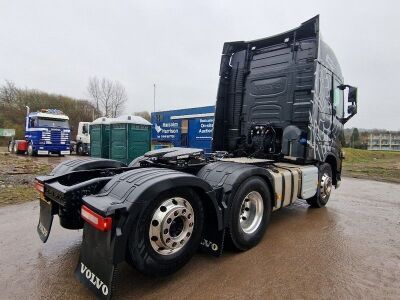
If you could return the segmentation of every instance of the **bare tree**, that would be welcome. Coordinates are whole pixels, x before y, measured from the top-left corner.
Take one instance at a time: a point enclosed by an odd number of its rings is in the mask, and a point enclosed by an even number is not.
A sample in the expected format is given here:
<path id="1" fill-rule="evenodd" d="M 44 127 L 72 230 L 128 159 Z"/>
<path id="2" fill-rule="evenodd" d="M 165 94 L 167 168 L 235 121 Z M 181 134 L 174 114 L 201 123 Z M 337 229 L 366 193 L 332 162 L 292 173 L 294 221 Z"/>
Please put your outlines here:
<path id="1" fill-rule="evenodd" d="M 113 97 L 111 105 L 111 109 L 112 117 L 116 117 L 122 113 L 124 106 L 127 101 L 127 96 L 126 91 L 122 84 L 118 82 L 114 82 L 113 95 Z"/>
<path id="2" fill-rule="evenodd" d="M 127 100 L 127 96 L 126 91 L 122 84 L 116 81 L 112 81 L 103 77 L 101 80 L 96 77 L 93 77 L 89 79 L 87 90 L 97 110 L 102 112 L 104 116 L 109 117 L 115 117 L 119 115 L 122 111 Z"/>
<path id="3" fill-rule="evenodd" d="M 134 112 L 134 115 L 142 117 L 148 121 L 152 120 L 151 119 L 150 113 L 147 111 L 141 111 L 139 112 Z"/>
<path id="4" fill-rule="evenodd" d="M 14 83 L 12 81 L 6 80 L 4 85 L 0 87 L 0 102 L 9 105 L 15 105 L 17 101 L 18 95 L 18 90 Z"/>

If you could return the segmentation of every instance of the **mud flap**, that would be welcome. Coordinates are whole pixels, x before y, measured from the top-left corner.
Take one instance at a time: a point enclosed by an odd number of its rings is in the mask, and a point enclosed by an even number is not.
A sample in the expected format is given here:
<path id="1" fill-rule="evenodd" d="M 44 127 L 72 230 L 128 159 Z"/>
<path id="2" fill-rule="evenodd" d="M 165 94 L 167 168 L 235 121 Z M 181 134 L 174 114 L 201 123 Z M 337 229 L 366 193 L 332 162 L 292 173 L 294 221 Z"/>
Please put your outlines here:
<path id="1" fill-rule="evenodd" d="M 200 250 L 213 256 L 217 257 L 221 255 L 223 251 L 224 244 L 225 230 L 215 231 L 217 230 L 207 230 L 207 226 L 206 229 L 203 235 L 200 245 Z"/>
<path id="2" fill-rule="evenodd" d="M 79 261 L 75 271 L 75 276 L 100 299 L 110 299 L 115 290 L 115 279 L 117 271 L 116 267 L 113 262 L 114 252 L 114 248 L 112 240 L 112 231 L 102 232 L 85 223 L 83 233 L 83 237 Z"/>
<path id="3" fill-rule="evenodd" d="M 51 230 L 53 218 L 53 212 L 52 205 L 51 201 L 48 201 L 43 198 L 42 197 L 44 196 L 41 196 L 40 200 L 40 213 L 39 222 L 37 226 L 37 231 L 39 236 L 44 244 L 47 240 L 49 236 Z"/>

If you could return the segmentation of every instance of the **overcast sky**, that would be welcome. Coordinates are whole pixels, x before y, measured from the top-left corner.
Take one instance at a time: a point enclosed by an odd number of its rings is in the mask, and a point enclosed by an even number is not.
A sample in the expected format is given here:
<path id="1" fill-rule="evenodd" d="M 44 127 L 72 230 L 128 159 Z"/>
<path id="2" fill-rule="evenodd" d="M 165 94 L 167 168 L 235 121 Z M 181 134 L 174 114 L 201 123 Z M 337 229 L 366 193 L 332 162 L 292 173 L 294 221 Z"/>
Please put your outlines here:
<path id="1" fill-rule="evenodd" d="M 400 129 L 400 71 L 400 5 L 398 1 L 248 1 L 153 1 L 57 0 L 0 0 L 0 83 L 6 79 L 14 81 L 16 85 L 79 98 L 88 98 L 86 88 L 89 77 L 96 76 L 121 81 L 128 93 L 127 113 L 144 110 L 153 111 L 153 82 L 157 84 L 156 101 L 156 110 L 163 110 L 210 105 L 214 105 L 217 90 L 220 55 L 224 41 L 249 40 L 270 36 L 296 27 L 316 14 L 320 14 L 321 31 L 325 40 L 334 50 L 341 64 L 345 82 L 359 87 L 359 113 L 348 123 L 347 127 Z"/>

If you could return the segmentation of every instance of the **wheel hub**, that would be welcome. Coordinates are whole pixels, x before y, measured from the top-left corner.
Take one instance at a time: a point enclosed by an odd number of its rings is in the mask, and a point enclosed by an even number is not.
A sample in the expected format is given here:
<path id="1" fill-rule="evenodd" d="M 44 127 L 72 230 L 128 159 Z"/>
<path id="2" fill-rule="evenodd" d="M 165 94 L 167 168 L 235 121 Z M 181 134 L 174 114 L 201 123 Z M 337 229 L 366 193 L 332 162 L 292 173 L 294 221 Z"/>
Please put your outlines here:
<path id="1" fill-rule="evenodd" d="M 320 187 L 321 198 L 325 200 L 325 199 L 329 197 L 332 189 L 332 180 L 330 176 L 326 173 L 325 172 L 321 178 Z"/>
<path id="2" fill-rule="evenodd" d="M 149 237 L 152 248 L 159 254 L 164 255 L 170 255 L 177 252 L 183 248 L 190 239 L 193 231 L 194 223 L 194 212 L 192 207 L 186 199 L 179 197 L 175 197 L 166 200 L 156 209 L 153 215 L 149 230 Z"/>
<path id="3" fill-rule="evenodd" d="M 263 215 L 264 206 L 263 201 L 261 194 L 256 191 L 252 191 L 245 197 L 242 203 L 239 216 L 240 227 L 245 233 L 250 234 L 256 231 L 261 223 Z"/>

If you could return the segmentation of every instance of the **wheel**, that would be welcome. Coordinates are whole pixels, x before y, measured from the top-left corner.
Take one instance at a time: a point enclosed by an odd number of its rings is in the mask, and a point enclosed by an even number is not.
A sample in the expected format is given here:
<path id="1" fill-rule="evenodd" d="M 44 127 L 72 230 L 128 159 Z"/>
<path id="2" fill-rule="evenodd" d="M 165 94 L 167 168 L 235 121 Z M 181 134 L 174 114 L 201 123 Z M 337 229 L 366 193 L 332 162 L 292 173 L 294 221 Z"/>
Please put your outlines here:
<path id="1" fill-rule="evenodd" d="M 77 155 L 82 156 L 84 154 L 83 151 L 84 153 L 83 149 L 83 145 L 81 143 L 77 145 L 77 149 L 76 151 Z"/>
<path id="2" fill-rule="evenodd" d="M 29 156 L 35 156 L 36 154 L 37 153 L 33 150 L 33 146 L 30 142 L 28 145 L 27 152 Z"/>
<path id="3" fill-rule="evenodd" d="M 127 261 L 142 273 L 152 276 L 166 276 L 176 271 L 185 265 L 190 258 L 194 255 L 200 243 L 204 218 L 203 206 L 199 197 L 192 189 L 181 189 L 178 191 L 170 191 L 162 194 L 158 197 L 150 202 L 143 210 L 132 229 L 128 241 Z"/>
<path id="4" fill-rule="evenodd" d="M 327 163 L 325 163 L 320 166 L 319 171 L 319 187 L 318 187 L 316 195 L 306 200 L 308 204 L 312 207 L 319 208 L 324 207 L 327 203 L 329 199 L 332 189 L 332 171 L 331 166 Z"/>
<path id="5" fill-rule="evenodd" d="M 20 153 L 18 149 L 18 144 L 16 143 L 14 143 L 13 147 L 13 151 L 12 152 L 16 154 L 19 154 Z"/>
<path id="6" fill-rule="evenodd" d="M 241 184 L 233 199 L 231 207 L 231 213 L 228 231 L 228 235 L 234 247 L 242 252 L 255 246 L 262 238 L 269 222 L 272 209 L 270 192 L 268 186 L 262 178 L 258 177 L 251 177 Z"/>
<path id="7" fill-rule="evenodd" d="M 14 153 L 14 147 L 12 142 L 10 141 L 8 145 L 8 152 L 10 153 Z"/>

